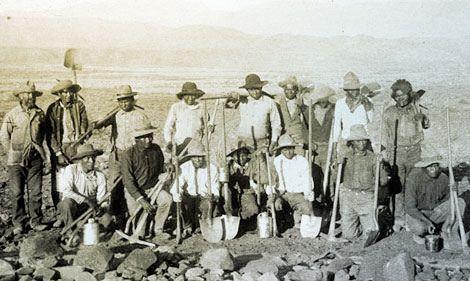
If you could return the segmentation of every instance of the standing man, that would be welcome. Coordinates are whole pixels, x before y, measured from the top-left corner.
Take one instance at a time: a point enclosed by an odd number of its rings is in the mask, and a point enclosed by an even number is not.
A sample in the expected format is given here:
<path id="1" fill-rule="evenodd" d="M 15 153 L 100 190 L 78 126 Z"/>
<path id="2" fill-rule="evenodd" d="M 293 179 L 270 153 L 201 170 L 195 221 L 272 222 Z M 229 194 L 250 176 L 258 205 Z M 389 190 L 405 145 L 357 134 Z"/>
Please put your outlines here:
<path id="1" fill-rule="evenodd" d="M 148 195 L 152 189 L 159 181 L 159 176 L 164 170 L 164 158 L 162 150 L 157 144 L 153 143 L 153 135 L 156 129 L 149 123 L 141 127 L 137 127 L 133 133 L 136 144 L 125 150 L 121 159 L 121 170 L 125 192 L 125 197 L 129 214 L 132 215 L 140 204 L 145 211 L 149 214 L 155 214 L 154 234 L 158 238 L 167 238 L 170 236 L 165 236 L 163 232 L 165 222 L 168 216 L 172 202 L 172 198 L 168 191 L 162 189 L 159 193 L 156 200 L 157 208 L 150 204 L 150 199 Z M 140 233 L 143 237 L 145 233 Z"/>
<path id="2" fill-rule="evenodd" d="M 179 194 L 175 182 L 170 191 L 173 197 L 173 202 L 182 202 L 183 217 L 185 222 L 191 224 L 185 226 L 185 232 L 194 232 L 197 228 L 198 221 L 196 216 L 201 212 L 201 219 L 206 220 L 213 217 L 209 211 L 215 204 L 218 200 L 220 195 L 219 188 L 219 175 L 217 167 L 211 164 L 210 167 L 210 179 L 208 179 L 206 155 L 204 146 L 199 141 L 193 140 L 189 143 L 188 153 L 185 157 L 191 160 L 181 164 L 179 171 Z M 209 196 L 209 185 L 208 181 L 210 181 L 211 191 L 211 196 Z"/>
<path id="3" fill-rule="evenodd" d="M 196 84 L 192 82 L 185 82 L 182 87 L 182 90 L 176 95 L 181 101 L 172 105 L 168 114 L 164 129 L 164 136 L 168 150 L 171 151 L 171 135 L 174 131 L 174 136 L 177 147 L 177 154 L 188 144 L 191 139 L 202 140 L 204 130 L 203 115 L 203 110 L 201 104 L 197 102 L 197 99 L 201 97 L 205 94 L 203 91 L 198 89 Z"/>
<path id="4" fill-rule="evenodd" d="M 396 104 L 387 108 L 384 113 L 384 132 L 388 162 L 393 166 L 394 177 L 398 177 L 399 181 L 393 181 L 394 185 L 391 189 L 396 193 L 395 202 L 395 221 L 394 230 L 399 231 L 405 224 L 406 180 L 411 170 L 421 157 L 421 144 L 424 139 L 424 134 L 423 129 L 428 129 L 430 125 L 429 119 L 422 113 L 416 100 L 413 100 L 413 96 L 412 86 L 410 82 L 404 79 L 399 79 L 391 86 L 392 92 L 391 96 L 394 100 Z"/>
<path id="5" fill-rule="evenodd" d="M 28 216 L 30 220 L 30 226 L 33 230 L 40 231 L 44 230 L 48 226 L 41 224 L 42 184 L 43 164 L 46 172 L 50 172 L 49 152 L 45 141 L 46 129 L 46 117 L 44 113 L 36 104 L 36 97 L 41 96 L 42 92 L 36 91 L 35 84 L 29 81 L 15 89 L 13 94 L 19 101 L 19 105 L 14 108 L 5 115 L 0 133 L 2 145 L 8 154 L 7 162 L 9 182 L 12 206 L 12 219 L 14 227 L 13 233 L 16 235 L 22 233 L 24 229 L 24 221 Z M 27 196 L 28 206 L 25 206 L 25 195 Z"/>
<path id="6" fill-rule="evenodd" d="M 374 205 L 374 190 L 377 159 L 373 152 L 367 149 L 370 145 L 370 141 L 365 128 L 362 124 L 351 126 L 346 145 L 353 149 L 347 152 L 343 161 L 345 162 L 344 167 L 343 181 L 340 191 L 340 212 L 342 220 L 341 226 L 342 230 L 343 238 L 350 239 L 356 238 L 360 236 L 367 237 L 367 233 L 375 229 L 374 218 L 375 214 Z M 388 173 L 380 163 L 380 186 L 385 186 L 388 181 Z"/>
<path id="7" fill-rule="evenodd" d="M 61 187 L 59 180 L 64 171 L 64 167 L 69 164 L 74 154 L 75 147 L 71 144 L 78 139 L 80 135 L 86 132 L 88 128 L 88 120 L 85 105 L 77 99 L 77 93 L 82 89 L 78 84 L 74 84 L 69 80 L 61 80 L 51 90 L 51 94 L 59 96 L 59 99 L 49 105 L 46 114 L 48 129 L 47 141 L 51 151 L 52 176 L 51 177 L 51 193 L 54 206 L 56 206 L 60 200 Z"/>

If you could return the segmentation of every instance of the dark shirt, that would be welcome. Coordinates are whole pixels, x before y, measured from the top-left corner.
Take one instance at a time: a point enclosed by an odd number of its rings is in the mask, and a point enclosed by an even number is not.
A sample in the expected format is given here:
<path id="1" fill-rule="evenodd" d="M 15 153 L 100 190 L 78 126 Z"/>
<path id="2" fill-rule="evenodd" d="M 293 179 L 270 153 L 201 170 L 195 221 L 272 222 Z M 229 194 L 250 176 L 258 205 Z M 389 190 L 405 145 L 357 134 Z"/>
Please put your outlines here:
<path id="1" fill-rule="evenodd" d="M 233 163 L 230 167 L 229 187 L 233 189 L 238 189 L 239 187 L 240 191 L 242 191 L 246 189 L 250 189 L 250 180 L 248 168 L 248 164 L 247 164 L 243 167 L 238 164 Z"/>
<path id="2" fill-rule="evenodd" d="M 319 122 L 315 117 L 315 106 L 312 106 L 312 141 L 316 143 L 328 143 L 329 141 L 332 124 L 334 116 L 335 106 L 331 104 L 330 104 L 328 109 L 326 112 L 321 124 Z"/>
<path id="3" fill-rule="evenodd" d="M 408 146 L 420 144 L 424 138 L 423 128 L 420 121 L 415 120 L 416 113 L 412 103 L 404 107 L 393 105 L 387 108 L 384 113 L 384 135 L 386 138 L 387 148 L 392 150 L 396 139 L 396 146 Z"/>
<path id="4" fill-rule="evenodd" d="M 137 145 L 133 145 L 133 146 L 124 151 L 121 163 L 121 172 L 124 186 L 133 198 L 137 199 L 141 196 L 145 196 L 144 190 L 154 187 L 158 181 L 159 175 L 163 172 L 164 162 L 164 156 L 160 147 L 156 144 L 152 143 L 149 148 L 142 148 Z"/>
<path id="5" fill-rule="evenodd" d="M 437 178 L 432 178 L 427 175 L 423 168 L 413 168 L 408 176 L 406 180 L 405 201 L 406 212 L 411 216 L 419 219 L 421 217 L 420 212 L 422 210 L 432 210 L 439 205 L 449 199 L 450 195 L 449 184 L 449 177 L 442 172 Z"/>
<path id="6" fill-rule="evenodd" d="M 373 192 L 375 183 L 375 173 L 377 160 L 376 155 L 370 151 L 366 150 L 364 154 L 357 154 L 350 151 L 346 156 L 347 159 L 344 166 L 344 171 L 343 186 L 352 190 L 362 191 L 369 192 Z M 388 180 L 388 174 L 387 169 L 386 171 L 381 163 L 380 172 L 380 185 L 382 186 L 386 184 Z"/>

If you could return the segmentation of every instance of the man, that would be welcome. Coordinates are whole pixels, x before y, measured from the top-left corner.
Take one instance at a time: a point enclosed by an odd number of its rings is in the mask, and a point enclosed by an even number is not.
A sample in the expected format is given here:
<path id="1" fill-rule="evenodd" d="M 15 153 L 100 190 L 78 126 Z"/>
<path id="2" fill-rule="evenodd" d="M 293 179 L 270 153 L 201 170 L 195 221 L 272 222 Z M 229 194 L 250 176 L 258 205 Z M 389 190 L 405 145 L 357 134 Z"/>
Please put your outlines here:
<path id="1" fill-rule="evenodd" d="M 393 191 L 397 193 L 395 199 L 395 223 L 394 227 L 395 231 L 399 231 L 405 224 L 405 212 L 406 180 L 415 163 L 421 159 L 421 144 L 424 139 L 423 129 L 427 129 L 430 125 L 429 120 L 425 115 L 421 113 L 417 101 L 413 100 L 413 92 L 411 83 L 403 79 L 399 79 L 391 86 L 392 92 L 391 96 L 394 100 L 396 104 L 387 108 L 384 113 L 384 134 L 388 161 L 391 163 L 394 169 L 394 176 L 398 177 L 399 181 L 394 181 Z"/>
<path id="2" fill-rule="evenodd" d="M 449 200 L 450 196 L 449 181 L 449 177 L 441 172 L 441 165 L 445 165 L 440 157 L 435 156 L 424 158 L 415 164 L 415 168 L 412 169 L 407 179 L 406 198 L 406 221 L 413 235 L 414 241 L 419 244 L 424 244 L 424 239 L 423 237 L 426 233 L 433 232 L 442 225 L 442 231 L 446 231 L 450 217 L 450 204 Z M 465 201 L 459 197 L 458 203 L 462 216 L 466 206 Z M 456 233 L 458 229 L 458 223 L 455 222 L 450 231 Z M 456 191 L 456 186 L 452 188 Z"/>
<path id="3" fill-rule="evenodd" d="M 348 239 L 353 239 L 365 234 L 361 237 L 367 237 L 367 233 L 375 229 L 374 218 L 375 214 L 374 205 L 374 194 L 375 176 L 377 161 L 377 156 L 371 151 L 366 148 L 370 146 L 370 141 L 365 128 L 363 125 L 352 125 L 347 140 L 347 145 L 353 149 L 345 154 L 343 181 L 340 190 L 340 212 L 342 220 L 341 226 L 343 238 Z M 385 186 L 388 181 L 388 173 L 382 164 L 380 164 L 380 171 L 379 182 L 380 186 Z"/>
<path id="4" fill-rule="evenodd" d="M 173 197 L 173 202 L 182 202 L 182 208 L 184 221 L 190 224 L 191 230 L 187 224 L 185 227 L 185 232 L 194 232 L 197 228 L 198 221 L 196 216 L 201 212 L 201 219 L 206 220 L 212 217 L 210 210 L 215 211 L 212 207 L 218 200 L 220 195 L 219 188 L 219 175 L 217 167 L 211 164 L 210 167 L 210 179 L 208 179 L 208 167 L 205 155 L 206 153 L 203 145 L 199 141 L 193 140 L 189 143 L 188 153 L 185 157 L 191 160 L 181 164 L 179 171 L 179 187 L 174 183 L 170 191 Z M 211 188 L 211 196 L 209 196 L 209 185 Z"/>
<path id="5" fill-rule="evenodd" d="M 162 150 L 158 145 L 153 143 L 153 135 L 156 129 L 149 123 L 144 126 L 136 128 L 133 134 L 136 144 L 126 150 L 122 156 L 121 161 L 121 171 L 125 188 L 125 196 L 129 215 L 132 215 L 140 204 L 145 211 L 149 214 L 155 214 L 154 221 L 154 233 L 156 238 L 168 238 L 163 231 L 165 222 L 168 216 L 171 207 L 172 201 L 171 195 L 166 190 L 162 189 L 158 194 L 156 200 L 157 210 L 150 202 L 149 193 L 159 180 L 159 176 L 164 170 L 164 158 Z"/>
<path id="6" fill-rule="evenodd" d="M 333 151 L 337 151 L 337 159 L 340 160 L 344 157 L 345 152 L 348 150 L 345 143 L 349 136 L 351 127 L 357 124 L 363 125 L 367 131 L 369 123 L 373 121 L 373 106 L 371 100 L 361 94 L 360 87 L 361 87 L 359 79 L 354 73 L 349 72 L 344 76 L 343 85 L 343 89 L 346 93 L 345 97 L 338 100 L 335 107 L 334 114 L 334 126 L 333 139 L 334 147 Z"/>
<path id="7" fill-rule="evenodd" d="M 171 151 L 171 135 L 173 131 L 178 152 L 185 148 L 183 147 L 188 144 L 191 139 L 195 139 L 199 141 L 202 139 L 204 130 L 203 115 L 203 110 L 201 104 L 197 102 L 197 99 L 201 97 L 205 94 L 203 91 L 198 89 L 196 84 L 192 82 L 185 82 L 182 87 L 182 90 L 176 95 L 181 101 L 171 106 L 164 128 L 164 136 L 168 150 Z"/>
<path id="8" fill-rule="evenodd" d="M 279 182 L 277 190 L 274 192 L 267 190 L 267 194 L 271 193 L 269 197 L 268 207 L 270 206 L 273 199 L 277 211 L 282 210 L 283 203 L 287 203 L 294 211 L 294 218 L 295 228 L 300 228 L 301 215 L 309 215 L 313 213 L 312 204 L 314 197 L 312 182 L 309 173 L 309 164 L 306 158 L 295 154 L 295 147 L 302 145 L 297 143 L 288 135 L 284 135 L 280 137 L 279 146 L 275 149 L 281 153 L 274 160 L 275 171 L 277 172 L 277 177 Z"/>
<path id="9" fill-rule="evenodd" d="M 135 105 L 137 92 L 132 91 L 131 85 L 122 85 L 117 88 L 116 99 L 120 108 L 118 112 L 99 126 L 94 127 L 97 129 L 111 125 L 112 126 L 111 141 L 113 145 L 113 148 L 109 158 L 109 166 L 111 183 L 114 183 L 121 174 L 120 160 L 124 151 L 135 144 L 135 140 L 133 136 L 134 128 L 141 127 L 150 122 L 142 109 L 136 107 Z M 112 191 L 111 204 L 110 208 L 112 213 L 118 216 L 120 220 L 124 215 L 120 206 L 124 197 L 122 185 L 119 185 Z"/>
<path id="10" fill-rule="evenodd" d="M 29 81 L 15 89 L 13 94 L 19 101 L 19 105 L 14 108 L 5 115 L 0 133 L 2 145 L 8 154 L 7 162 L 11 201 L 12 205 L 12 219 L 14 227 L 13 231 L 15 235 L 19 234 L 23 232 L 23 221 L 29 216 L 30 222 L 30 226 L 33 230 L 40 231 L 45 229 L 46 225 L 41 224 L 42 183 L 43 169 L 43 164 L 46 172 L 50 172 L 49 152 L 45 141 L 46 127 L 46 118 L 44 113 L 36 104 L 36 98 L 42 95 L 42 92 L 36 91 L 35 84 Z M 28 205 L 25 209 L 25 193 L 28 199 Z"/>
<path id="11" fill-rule="evenodd" d="M 106 180 L 105 175 L 95 169 L 95 165 L 96 157 L 102 154 L 103 150 L 95 150 L 91 144 L 84 144 L 78 146 L 76 154 L 70 159 L 74 163 L 65 167 L 60 181 L 62 192 L 62 201 L 58 202 L 59 218 L 54 225 L 54 227 L 59 227 L 64 223 L 65 227 L 69 225 L 89 208 L 95 209 L 106 194 Z M 108 202 L 102 202 L 100 207 L 106 207 Z"/>
<path id="12" fill-rule="evenodd" d="M 61 80 L 51 90 L 51 94 L 59 96 L 59 99 L 49 105 L 46 115 L 48 126 L 48 132 L 47 139 L 51 152 L 51 161 L 53 173 L 51 179 L 51 193 L 54 206 L 58 205 L 61 190 L 57 189 L 61 186 L 57 182 L 64 171 L 64 167 L 68 164 L 73 156 L 75 148 L 71 144 L 76 141 L 80 135 L 86 132 L 88 128 L 88 120 L 85 105 L 77 99 L 77 94 L 82 88 L 78 85 L 69 80 Z"/>
<path id="13" fill-rule="evenodd" d="M 284 94 L 279 100 L 279 105 L 284 132 L 282 133 L 289 135 L 295 142 L 304 145 L 299 147 L 297 154 L 304 153 L 303 148 L 307 148 L 308 144 L 308 116 L 306 119 L 308 107 L 303 102 L 302 97 L 299 92 L 299 85 L 295 76 L 292 76 L 283 81 L 279 82 L 278 85 L 283 88 Z"/>

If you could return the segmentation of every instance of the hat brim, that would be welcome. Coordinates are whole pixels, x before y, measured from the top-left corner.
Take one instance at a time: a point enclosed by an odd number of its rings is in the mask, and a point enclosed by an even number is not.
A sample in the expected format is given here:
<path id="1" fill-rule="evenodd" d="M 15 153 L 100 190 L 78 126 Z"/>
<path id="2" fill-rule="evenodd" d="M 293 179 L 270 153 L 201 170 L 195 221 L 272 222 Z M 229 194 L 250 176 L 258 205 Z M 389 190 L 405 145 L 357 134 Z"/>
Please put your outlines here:
<path id="1" fill-rule="evenodd" d="M 196 96 L 196 99 L 202 97 L 205 93 L 205 92 L 201 90 L 197 90 L 196 92 L 180 92 L 176 94 L 176 95 L 178 99 L 182 99 L 185 95 L 192 95 Z"/>
<path id="2" fill-rule="evenodd" d="M 250 154 L 254 152 L 254 149 L 252 147 L 248 146 L 244 146 L 237 148 L 232 151 L 225 156 L 229 157 L 242 150 L 247 150 L 249 153 Z"/>
<path id="3" fill-rule="evenodd" d="M 250 84 L 249 85 L 247 84 L 244 85 L 239 87 L 239 88 L 250 89 L 256 89 L 261 88 L 269 83 L 268 81 L 260 81 L 260 83 Z"/>
<path id="4" fill-rule="evenodd" d="M 447 167 L 447 163 L 445 161 L 439 160 L 433 159 L 435 160 L 424 160 L 418 161 L 415 165 L 415 167 L 420 168 L 425 168 L 433 164 L 438 164 L 442 167 Z"/>
<path id="5" fill-rule="evenodd" d="M 296 144 L 289 144 L 281 145 L 275 148 L 274 151 L 277 151 L 283 148 L 288 147 L 301 147 L 304 145 L 302 144 L 294 143 Z"/>
<path id="6" fill-rule="evenodd" d="M 150 128 L 152 129 L 148 129 L 135 131 L 132 133 L 132 135 L 135 139 L 136 138 L 148 135 L 154 134 L 157 130 L 157 128 Z"/>
<path id="7" fill-rule="evenodd" d="M 349 137 L 345 140 L 348 141 L 353 141 L 366 140 L 370 140 L 370 137 L 368 136 L 352 136 L 350 137 Z"/>
<path id="8" fill-rule="evenodd" d="M 51 94 L 55 95 L 59 95 L 58 92 L 66 89 L 70 89 L 71 92 L 76 93 L 77 93 L 82 89 L 80 85 L 76 84 L 72 84 L 71 86 L 65 88 L 63 87 L 54 89 L 54 87 L 51 91 Z"/>
<path id="9" fill-rule="evenodd" d="M 16 97 L 19 97 L 20 94 L 25 93 L 29 93 L 33 94 L 33 96 L 37 97 L 42 96 L 43 92 L 38 91 L 28 92 L 24 91 L 26 92 L 15 92 L 12 94 Z"/>
<path id="10" fill-rule="evenodd" d="M 93 150 L 95 151 L 90 151 L 83 153 L 74 155 L 71 160 L 74 161 L 79 160 L 85 157 L 94 156 L 96 156 L 95 157 L 103 154 L 103 150 Z"/>
<path id="11" fill-rule="evenodd" d="M 130 97 L 134 97 L 138 95 L 138 92 L 131 92 L 131 93 L 120 95 L 122 96 L 118 96 L 114 99 L 118 100 L 123 99 Z"/>

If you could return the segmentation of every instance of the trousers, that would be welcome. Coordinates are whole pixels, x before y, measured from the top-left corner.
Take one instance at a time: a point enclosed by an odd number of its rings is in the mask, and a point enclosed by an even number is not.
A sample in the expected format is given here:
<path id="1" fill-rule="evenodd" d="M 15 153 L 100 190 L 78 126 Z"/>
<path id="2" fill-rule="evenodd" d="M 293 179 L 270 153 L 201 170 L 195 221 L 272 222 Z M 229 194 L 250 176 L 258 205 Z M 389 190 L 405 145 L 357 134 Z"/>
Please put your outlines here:
<path id="1" fill-rule="evenodd" d="M 341 187 L 340 192 L 340 204 L 341 224 L 342 234 L 344 238 L 349 239 L 356 238 L 363 234 L 375 229 L 374 218 L 374 196 L 373 192 L 367 192 L 355 191 Z"/>

